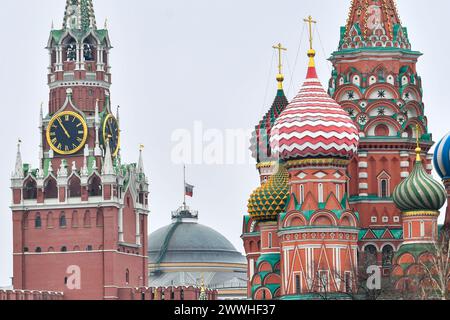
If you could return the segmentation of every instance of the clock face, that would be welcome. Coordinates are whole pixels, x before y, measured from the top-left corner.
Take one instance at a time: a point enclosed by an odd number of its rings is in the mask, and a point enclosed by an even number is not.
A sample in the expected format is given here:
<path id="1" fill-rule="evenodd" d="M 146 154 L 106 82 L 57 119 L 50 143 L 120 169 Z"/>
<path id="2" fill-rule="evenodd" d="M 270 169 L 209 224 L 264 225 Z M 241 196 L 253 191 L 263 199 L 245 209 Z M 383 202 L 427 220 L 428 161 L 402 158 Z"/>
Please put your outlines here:
<path id="1" fill-rule="evenodd" d="M 47 141 L 52 150 L 59 154 L 66 155 L 75 154 L 83 148 L 86 142 L 88 134 L 87 125 L 83 117 L 76 113 L 67 111 L 68 112 L 62 112 L 57 114 L 51 119 L 46 132 L 47 137 Z"/>
<path id="2" fill-rule="evenodd" d="M 105 119 L 103 125 L 102 136 L 104 145 L 106 145 L 106 142 L 109 138 L 109 145 L 111 150 L 111 154 L 116 157 L 118 153 L 120 148 L 120 134 L 119 125 L 116 119 L 113 115 L 109 114 Z"/>

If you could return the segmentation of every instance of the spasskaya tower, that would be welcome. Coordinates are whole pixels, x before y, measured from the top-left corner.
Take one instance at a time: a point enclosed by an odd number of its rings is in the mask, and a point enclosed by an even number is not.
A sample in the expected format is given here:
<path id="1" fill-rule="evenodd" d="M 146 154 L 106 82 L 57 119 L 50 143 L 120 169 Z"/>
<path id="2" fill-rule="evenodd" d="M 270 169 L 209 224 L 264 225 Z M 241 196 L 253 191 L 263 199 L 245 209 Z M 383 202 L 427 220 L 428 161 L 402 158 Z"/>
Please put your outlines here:
<path id="1" fill-rule="evenodd" d="M 120 133 L 119 114 L 112 111 L 110 98 L 111 70 L 109 58 L 111 45 L 106 24 L 104 29 L 97 28 L 92 0 L 67 0 L 62 28 L 51 30 L 47 48 L 49 56 L 48 83 L 50 89 L 48 111 L 40 110 L 40 145 L 39 162 L 36 168 L 22 162 L 19 142 L 15 168 L 11 178 L 14 248 L 14 289 L 59 291 L 64 293 L 65 299 L 120 299 L 121 288 L 147 286 L 147 252 L 148 180 L 145 176 L 141 148 L 138 163 L 128 165 L 121 162 L 120 151 Z"/>

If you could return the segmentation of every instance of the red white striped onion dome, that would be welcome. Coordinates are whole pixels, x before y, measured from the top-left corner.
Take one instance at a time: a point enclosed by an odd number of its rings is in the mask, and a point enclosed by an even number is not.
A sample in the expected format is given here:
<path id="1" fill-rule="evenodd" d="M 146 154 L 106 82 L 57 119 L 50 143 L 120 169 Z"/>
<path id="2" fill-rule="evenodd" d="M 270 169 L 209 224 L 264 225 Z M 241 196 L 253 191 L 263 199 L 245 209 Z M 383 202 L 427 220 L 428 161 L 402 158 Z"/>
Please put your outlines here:
<path id="1" fill-rule="evenodd" d="M 351 159 L 357 150 L 359 139 L 358 130 L 346 111 L 326 93 L 318 78 L 314 62 L 315 50 L 308 51 L 309 63 L 306 80 L 298 94 L 277 119 L 273 128 L 270 141 L 273 152 L 278 154 L 279 158 L 286 160 L 290 160 L 306 158 L 332 158 Z"/>

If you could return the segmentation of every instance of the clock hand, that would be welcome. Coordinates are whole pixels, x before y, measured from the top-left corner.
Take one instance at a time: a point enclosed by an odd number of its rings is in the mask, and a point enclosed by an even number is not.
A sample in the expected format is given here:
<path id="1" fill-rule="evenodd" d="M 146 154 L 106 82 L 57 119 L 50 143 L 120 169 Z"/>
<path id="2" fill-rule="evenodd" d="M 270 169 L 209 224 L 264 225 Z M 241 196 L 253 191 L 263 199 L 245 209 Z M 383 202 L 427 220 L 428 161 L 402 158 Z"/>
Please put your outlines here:
<path id="1" fill-rule="evenodd" d="M 68 138 L 71 138 L 68 132 L 62 122 L 60 118 L 57 118 L 57 120 L 65 133 Z"/>

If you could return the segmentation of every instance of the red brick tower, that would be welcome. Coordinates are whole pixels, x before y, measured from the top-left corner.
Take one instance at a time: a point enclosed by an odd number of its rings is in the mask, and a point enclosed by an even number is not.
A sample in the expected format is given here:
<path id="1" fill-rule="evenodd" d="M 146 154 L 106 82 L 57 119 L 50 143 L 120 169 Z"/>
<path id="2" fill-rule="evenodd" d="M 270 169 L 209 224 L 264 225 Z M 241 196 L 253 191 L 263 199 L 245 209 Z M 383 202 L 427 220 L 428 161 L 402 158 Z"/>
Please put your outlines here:
<path id="1" fill-rule="evenodd" d="M 428 131 L 422 96 L 422 88 L 421 79 L 416 70 L 416 64 L 421 53 L 412 51 L 406 28 L 402 26 L 393 0 L 375 1 L 352 0 L 348 21 L 346 26 L 341 29 L 341 38 L 338 50 L 332 54 L 331 60 L 334 67 L 329 92 L 335 100 L 339 102 L 352 118 L 359 129 L 361 139 L 357 156 L 352 161 L 349 168 L 350 181 L 348 186 L 351 206 L 361 214 L 361 229 L 360 250 L 380 265 L 384 265 L 387 276 L 393 252 L 397 251 L 402 242 L 402 216 L 392 199 L 394 188 L 409 175 L 415 164 L 415 126 L 419 125 L 421 134 L 420 143 L 426 168 L 430 173 L 432 156 L 427 153 L 433 144 L 431 135 Z"/>
<path id="2" fill-rule="evenodd" d="M 50 59 L 48 81 L 50 93 L 48 114 L 45 118 L 41 107 L 40 128 L 41 143 L 38 168 L 32 169 L 30 165 L 22 163 L 19 145 L 15 169 L 12 178 L 13 201 L 12 205 L 14 246 L 14 288 L 19 289 L 62 291 L 66 299 L 118 299 L 120 288 L 146 286 L 148 281 L 146 247 L 148 204 L 148 181 L 144 173 L 142 151 L 138 164 L 126 165 L 120 162 L 120 133 L 118 115 L 114 115 L 111 109 L 109 88 L 111 84 L 109 53 L 111 46 L 107 30 L 97 30 L 92 0 L 67 0 L 63 29 L 52 30 L 47 47 Z"/>

